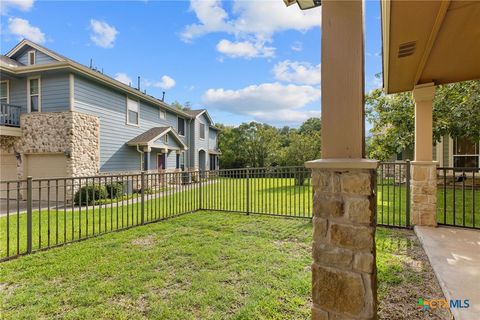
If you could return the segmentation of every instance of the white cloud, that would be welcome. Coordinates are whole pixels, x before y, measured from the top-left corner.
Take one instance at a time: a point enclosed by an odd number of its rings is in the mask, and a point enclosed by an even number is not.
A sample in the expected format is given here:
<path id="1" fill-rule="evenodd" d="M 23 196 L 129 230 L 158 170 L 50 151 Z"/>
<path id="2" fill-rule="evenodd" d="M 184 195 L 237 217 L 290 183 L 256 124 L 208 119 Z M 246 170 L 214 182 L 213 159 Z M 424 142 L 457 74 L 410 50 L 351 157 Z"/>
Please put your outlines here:
<path id="1" fill-rule="evenodd" d="M 263 46 L 267 42 L 271 42 L 274 33 L 286 30 L 297 30 L 303 32 L 315 27 L 320 27 L 321 23 L 321 7 L 306 11 L 299 10 L 296 6 L 286 7 L 282 1 L 276 0 L 250 1 L 237 0 L 233 3 L 232 16 L 231 18 L 224 8 L 219 0 L 190 0 L 190 9 L 195 12 L 198 22 L 185 27 L 181 35 L 182 40 L 189 42 L 196 38 L 209 33 L 216 32 L 228 33 L 235 37 L 236 42 L 229 42 L 237 44 L 242 43 L 244 51 L 245 43 L 256 44 Z M 235 55 L 235 57 L 251 58 L 253 48 L 248 48 L 249 55 Z M 275 51 L 273 47 L 266 47 L 271 52 Z M 258 55 L 269 58 L 269 55 Z"/>
<path id="2" fill-rule="evenodd" d="M 286 7 L 282 1 L 275 0 L 253 1 L 246 1 L 238 0 L 233 3 L 233 12 L 237 17 L 231 19 L 218 0 L 190 0 L 190 9 L 194 11 L 199 21 L 197 24 L 188 25 L 181 34 L 183 40 L 187 41 L 211 32 L 225 32 L 237 35 L 254 35 L 258 39 L 267 39 L 276 32 L 290 29 L 304 31 L 314 27 L 320 27 L 321 23 L 321 7 L 305 11 L 299 10 L 296 6 Z"/>
<path id="3" fill-rule="evenodd" d="M 316 85 L 320 84 L 321 76 L 320 64 L 315 66 L 307 62 L 301 62 L 285 60 L 278 63 L 274 66 L 273 71 L 274 75 L 277 80 L 301 84 Z"/>
<path id="4" fill-rule="evenodd" d="M 115 27 L 110 25 L 104 21 L 94 20 L 96 19 L 90 19 L 90 26 L 93 32 L 90 36 L 90 39 L 97 45 L 103 48 L 112 48 L 114 44 L 118 32 Z"/>
<path id="5" fill-rule="evenodd" d="M 286 85 L 277 83 L 264 83 L 257 85 L 253 85 L 236 90 L 228 90 L 221 88 L 207 90 L 202 97 L 202 102 L 206 107 L 236 114 L 241 115 L 254 117 L 257 121 L 269 121 L 297 123 L 311 117 L 314 113 L 317 117 L 319 112 L 304 110 L 304 106 L 320 99 L 320 89 L 316 87 L 303 85 L 303 86 L 290 84 Z"/>
<path id="6" fill-rule="evenodd" d="M 172 88 L 176 85 L 176 81 L 174 79 L 167 75 L 165 75 L 161 77 L 161 81 L 158 81 L 154 82 L 147 80 L 145 82 L 145 86 L 148 87 L 153 87 L 162 89 L 167 90 Z"/>
<path id="7" fill-rule="evenodd" d="M 220 1 L 216 0 L 190 0 L 190 9 L 195 12 L 199 23 L 193 24 L 186 26 L 184 31 L 181 34 L 181 38 L 185 41 L 189 41 L 196 37 L 212 32 L 229 31 L 227 32 L 233 31 L 232 26 L 227 23 L 228 16 L 227 12 L 223 9 Z"/>
<path id="8" fill-rule="evenodd" d="M 42 44 L 45 42 L 45 34 L 37 27 L 31 25 L 29 21 L 24 19 L 18 18 L 9 18 L 8 23 L 8 29 L 10 33 L 16 36 L 20 39 L 25 38 L 37 43 Z"/>
<path id="9" fill-rule="evenodd" d="M 7 14 L 10 9 L 17 9 L 23 11 L 28 11 L 33 7 L 34 1 L 35 0 L 4 0 L 0 1 L 0 14 L 4 15 Z"/>
<path id="10" fill-rule="evenodd" d="M 115 74 L 114 79 L 123 83 L 127 85 L 130 85 L 132 82 L 131 78 L 125 73 L 120 73 L 122 72 Z"/>
<path id="11" fill-rule="evenodd" d="M 253 43 L 248 41 L 242 41 L 232 42 L 228 40 L 224 39 L 218 43 L 216 47 L 217 51 L 228 56 L 232 58 L 242 57 L 248 59 L 259 57 L 274 57 L 275 53 L 275 48 L 266 46 L 264 43 L 260 42 Z"/>

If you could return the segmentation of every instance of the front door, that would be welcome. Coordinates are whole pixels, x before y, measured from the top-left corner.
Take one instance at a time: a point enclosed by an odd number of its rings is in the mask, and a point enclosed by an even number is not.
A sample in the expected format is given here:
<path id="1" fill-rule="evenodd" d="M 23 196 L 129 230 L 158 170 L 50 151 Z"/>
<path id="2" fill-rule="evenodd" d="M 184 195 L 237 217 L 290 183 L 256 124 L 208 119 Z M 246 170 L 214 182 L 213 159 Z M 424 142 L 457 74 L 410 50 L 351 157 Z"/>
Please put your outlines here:
<path id="1" fill-rule="evenodd" d="M 160 172 L 160 170 L 165 170 L 166 168 L 165 154 L 157 154 L 157 168 Z"/>

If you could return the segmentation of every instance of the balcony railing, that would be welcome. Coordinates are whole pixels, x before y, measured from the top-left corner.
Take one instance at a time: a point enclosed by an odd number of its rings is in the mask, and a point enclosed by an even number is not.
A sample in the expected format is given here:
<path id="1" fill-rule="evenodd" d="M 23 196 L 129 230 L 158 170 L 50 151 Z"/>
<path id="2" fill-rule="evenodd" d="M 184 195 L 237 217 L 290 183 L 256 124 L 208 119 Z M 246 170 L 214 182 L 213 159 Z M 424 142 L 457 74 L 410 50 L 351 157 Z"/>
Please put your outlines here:
<path id="1" fill-rule="evenodd" d="M 1 102 L 0 107 L 0 126 L 19 127 L 20 127 L 20 121 L 21 107 L 19 106 L 9 104 Z"/>

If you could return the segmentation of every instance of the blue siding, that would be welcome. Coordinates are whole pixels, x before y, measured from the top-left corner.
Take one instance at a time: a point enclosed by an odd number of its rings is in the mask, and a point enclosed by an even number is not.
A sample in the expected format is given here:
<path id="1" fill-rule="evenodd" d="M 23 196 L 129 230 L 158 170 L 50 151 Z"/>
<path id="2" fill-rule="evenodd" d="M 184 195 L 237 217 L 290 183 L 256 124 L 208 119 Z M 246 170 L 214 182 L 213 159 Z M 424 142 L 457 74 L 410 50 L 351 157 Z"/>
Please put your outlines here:
<path id="1" fill-rule="evenodd" d="M 170 132 L 166 135 L 168 135 L 168 143 L 169 144 L 165 145 L 164 140 L 164 136 L 163 136 L 153 142 L 155 143 L 153 144 L 168 148 L 181 148 L 181 146 L 171 132 Z"/>
<path id="2" fill-rule="evenodd" d="M 41 108 L 42 112 L 46 112 L 69 111 L 69 77 L 67 73 L 57 73 L 55 74 L 40 75 L 41 89 Z M 23 78 L 21 79 L 13 79 L 9 81 L 10 102 L 11 104 L 21 106 L 23 113 L 27 112 L 27 101 L 28 97 L 27 86 L 28 78 Z"/>
<path id="3" fill-rule="evenodd" d="M 41 112 L 55 112 L 68 111 L 70 102 L 69 99 L 70 92 L 69 85 L 69 74 L 65 73 L 57 74 L 41 75 Z"/>
<path id="4" fill-rule="evenodd" d="M 16 60 L 23 64 L 28 65 L 28 52 L 32 50 L 36 51 L 36 64 L 45 64 L 59 61 L 47 55 L 42 52 L 35 49 L 33 49 L 29 46 L 26 46 L 24 50 L 19 55 Z"/>
<path id="5" fill-rule="evenodd" d="M 208 136 L 208 131 L 209 122 L 207 117 L 203 114 L 197 118 L 195 122 L 195 142 L 196 140 L 195 148 L 196 152 L 195 159 L 195 167 L 199 167 L 199 163 L 198 154 L 201 149 L 205 150 L 207 154 L 206 159 L 206 168 L 210 167 L 209 166 L 208 151 L 209 147 L 208 142 L 209 141 Z M 200 139 L 200 123 L 203 123 L 205 126 L 205 139 Z"/>
<path id="6" fill-rule="evenodd" d="M 139 126 L 126 125 L 126 94 L 103 86 L 83 77 L 76 75 L 74 83 L 75 111 L 86 113 L 99 117 L 100 123 L 100 172 L 110 171 L 139 170 L 140 166 L 140 158 L 139 154 L 134 147 L 127 146 L 126 142 L 138 135 L 153 127 L 162 126 L 172 126 L 177 124 L 172 123 L 173 116 L 167 117 L 166 121 L 160 119 L 158 107 L 142 102 L 140 104 L 140 122 Z"/>
<path id="7" fill-rule="evenodd" d="M 10 104 L 11 104 L 23 107 L 21 109 L 22 114 L 27 112 L 27 83 L 26 79 L 12 79 L 9 83 Z"/>

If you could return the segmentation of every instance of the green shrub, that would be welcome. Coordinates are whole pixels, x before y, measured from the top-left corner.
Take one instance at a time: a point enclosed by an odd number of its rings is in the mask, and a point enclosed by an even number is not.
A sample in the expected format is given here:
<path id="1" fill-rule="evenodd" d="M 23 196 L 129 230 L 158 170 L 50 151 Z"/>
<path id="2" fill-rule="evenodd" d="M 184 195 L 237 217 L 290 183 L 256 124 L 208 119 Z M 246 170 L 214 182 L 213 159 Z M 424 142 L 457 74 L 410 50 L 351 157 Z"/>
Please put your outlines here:
<path id="1" fill-rule="evenodd" d="M 97 201 L 101 199 L 106 199 L 107 197 L 107 190 L 105 186 L 101 185 L 96 185 L 94 186 L 84 186 L 79 189 L 76 193 L 74 199 L 75 204 L 77 205 L 82 204 L 80 205 L 89 205 L 93 204 L 94 200 Z M 81 203 L 80 202 L 81 199 Z"/>
<path id="2" fill-rule="evenodd" d="M 106 185 L 107 195 L 108 198 L 114 199 L 118 197 L 122 197 L 124 193 L 123 192 L 123 184 L 121 183 L 115 182 Z"/>

